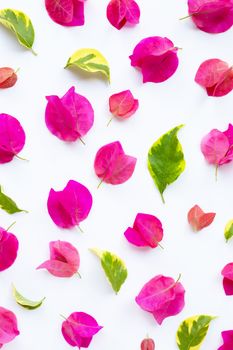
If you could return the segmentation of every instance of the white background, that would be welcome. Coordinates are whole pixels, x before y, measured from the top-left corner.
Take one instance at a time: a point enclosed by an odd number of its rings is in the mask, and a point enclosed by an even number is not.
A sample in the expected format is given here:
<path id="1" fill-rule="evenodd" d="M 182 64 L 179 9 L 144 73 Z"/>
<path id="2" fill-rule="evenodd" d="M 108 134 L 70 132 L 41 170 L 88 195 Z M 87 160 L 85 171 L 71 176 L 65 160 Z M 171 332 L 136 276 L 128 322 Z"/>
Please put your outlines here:
<path id="1" fill-rule="evenodd" d="M 92 314 L 104 328 L 94 337 L 90 350 L 140 350 L 140 341 L 148 334 L 155 339 L 157 350 L 177 350 L 175 339 L 176 330 L 183 319 L 196 314 L 207 314 L 219 316 L 211 325 L 202 350 L 216 350 L 221 343 L 221 330 L 233 329 L 233 297 L 225 297 L 222 286 L 221 270 L 226 263 L 233 261 L 233 242 L 225 243 L 223 233 L 226 222 L 233 217 L 232 206 L 233 190 L 232 186 L 233 164 L 224 165 L 219 171 L 218 182 L 214 179 L 214 168 L 206 163 L 200 151 L 200 139 L 214 127 L 224 131 L 232 120 L 233 94 L 218 98 L 207 97 L 206 92 L 194 82 L 195 72 L 202 61 L 209 58 L 219 58 L 233 64 L 233 30 L 217 35 L 206 34 L 197 29 L 190 20 L 181 21 L 177 20 L 187 14 L 186 0 L 137 1 L 141 8 L 141 20 L 138 26 L 118 31 L 109 24 L 105 14 L 108 0 L 86 1 L 86 23 L 84 27 L 65 28 L 54 23 L 47 14 L 42 0 L 1 0 L 1 8 L 9 7 L 25 11 L 32 19 L 36 34 L 34 48 L 38 53 L 37 57 L 19 45 L 12 34 L 0 27 L 0 66 L 20 67 L 19 79 L 14 88 L 0 91 L 1 113 L 8 113 L 18 118 L 26 131 L 27 141 L 21 155 L 31 161 L 26 162 L 16 159 L 5 165 L 0 165 L 0 182 L 4 189 L 21 207 L 29 210 L 29 214 L 8 215 L 1 210 L 0 225 L 6 228 L 16 219 L 16 224 L 12 230 L 18 237 L 20 244 L 18 258 L 13 266 L 0 274 L 0 305 L 13 310 L 17 316 L 21 335 L 5 347 L 9 350 L 65 350 L 70 348 L 63 338 L 60 331 L 62 321 L 59 314 L 67 316 L 73 311 L 83 311 Z M 80 143 L 66 144 L 49 133 L 44 122 L 45 96 L 55 94 L 62 96 L 74 84 L 76 91 L 89 99 L 95 110 L 95 125 L 85 138 L 86 147 Z M 180 59 L 179 68 L 173 77 L 161 84 L 148 83 L 143 85 L 141 74 L 130 66 L 129 56 L 137 43 L 143 38 L 154 35 L 167 36 L 181 49 L 178 54 Z M 183 122 L 185 126 L 178 134 L 183 147 L 187 164 L 185 172 L 165 192 L 166 205 L 162 204 L 159 194 L 148 172 L 146 164 L 148 149 L 159 136 Z M 86 185 L 92 193 L 94 200 L 93 207 L 87 220 L 82 223 L 83 234 L 76 230 L 62 230 L 55 226 L 47 213 L 46 204 L 48 193 L 51 187 L 57 190 L 63 189 L 69 179 L 74 179 Z M 159 273 L 176 278 L 181 272 L 186 293 L 186 306 L 178 316 L 167 318 L 161 326 L 157 325 L 152 316 L 139 308 L 134 299 L 144 284 Z M 105 184 L 97 191 L 98 180 L 93 169 L 93 160 L 99 147 L 116 140 L 120 140 L 127 154 L 138 157 L 137 166 L 132 178 L 123 185 L 113 186 Z M 45 270 L 35 271 L 36 267 L 49 257 L 49 240 L 68 240 L 77 247 L 81 256 L 81 278 L 60 279 L 52 276 Z M 132 225 L 137 212 L 152 213 L 162 220 L 164 228 L 163 249 L 141 250 L 130 245 L 123 236 L 125 229 Z M 105 81 L 88 75 L 75 73 L 63 68 L 69 56 L 78 48 L 93 47 L 101 51 L 108 60 L 111 68 L 112 82 L 110 87 Z M 117 296 L 110 288 L 97 258 L 88 251 L 91 246 L 113 251 L 125 260 L 130 275 Z M 129 88 L 140 101 L 140 107 L 136 115 L 124 122 L 114 120 L 107 129 L 106 125 L 109 119 L 108 98 L 111 94 Z M 187 222 L 187 212 L 194 204 L 198 204 L 206 211 L 213 211 L 217 213 L 214 223 L 199 233 L 193 233 Z M 11 295 L 12 281 L 21 293 L 34 300 L 47 296 L 44 305 L 35 311 L 26 311 L 16 304 Z"/>

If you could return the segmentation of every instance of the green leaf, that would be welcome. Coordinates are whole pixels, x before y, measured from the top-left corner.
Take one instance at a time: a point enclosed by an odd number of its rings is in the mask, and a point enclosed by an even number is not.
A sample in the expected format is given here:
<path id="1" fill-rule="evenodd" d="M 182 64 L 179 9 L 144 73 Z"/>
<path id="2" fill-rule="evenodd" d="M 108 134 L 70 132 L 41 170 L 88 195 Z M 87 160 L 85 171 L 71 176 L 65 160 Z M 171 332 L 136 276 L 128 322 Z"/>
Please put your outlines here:
<path id="1" fill-rule="evenodd" d="M 127 277 L 128 274 L 127 269 L 124 263 L 119 257 L 112 253 L 108 251 L 103 251 L 96 249 L 92 249 L 90 250 L 100 258 L 102 267 L 106 275 L 106 276 L 115 292 L 118 293 L 121 287 L 125 281 Z"/>
<path id="2" fill-rule="evenodd" d="M 185 162 L 182 147 L 177 137 L 178 132 L 183 126 L 183 124 L 172 129 L 162 136 L 153 144 L 148 153 L 148 168 L 151 175 L 160 193 L 163 202 L 165 202 L 164 199 L 163 194 L 167 186 L 175 181 L 180 175 L 184 171 L 186 163 Z"/>
<path id="3" fill-rule="evenodd" d="M 226 241 L 228 242 L 229 239 L 233 237 L 233 220 L 230 220 L 225 227 L 224 234 Z"/>
<path id="4" fill-rule="evenodd" d="M 0 23 L 4 26 L 12 31 L 16 36 L 20 44 L 29 49 L 35 54 L 35 53 L 32 48 L 34 41 L 34 29 L 31 21 L 29 17 L 24 13 L 20 11 L 11 9 L 7 8 L 9 9 L 4 9 L 0 10 Z"/>
<path id="5" fill-rule="evenodd" d="M 39 308 L 42 304 L 45 299 L 45 298 L 42 299 L 38 301 L 32 301 L 26 298 L 19 293 L 13 285 L 13 296 L 16 302 L 23 307 L 27 309 L 32 310 Z"/>
<path id="6" fill-rule="evenodd" d="M 2 189 L 0 185 L 0 208 L 7 212 L 7 213 L 12 214 L 19 212 L 24 212 L 28 213 L 27 211 L 22 209 L 18 208 L 17 204 L 9 197 L 2 192 Z"/>
<path id="7" fill-rule="evenodd" d="M 108 81 L 110 81 L 110 70 L 109 65 L 107 61 L 103 55 L 97 50 L 88 48 L 84 48 L 77 51 L 69 58 L 65 67 L 66 68 L 71 66 L 75 66 L 83 70 L 91 73 L 95 73 L 99 72 L 103 74 L 103 75 L 107 77 Z"/>
<path id="8" fill-rule="evenodd" d="M 183 321 L 179 327 L 177 332 L 176 337 L 177 344 L 180 350 L 199 350 L 203 341 L 204 341 L 208 331 L 210 323 L 215 317 L 210 316 L 206 315 L 198 315 L 189 318 Z"/>

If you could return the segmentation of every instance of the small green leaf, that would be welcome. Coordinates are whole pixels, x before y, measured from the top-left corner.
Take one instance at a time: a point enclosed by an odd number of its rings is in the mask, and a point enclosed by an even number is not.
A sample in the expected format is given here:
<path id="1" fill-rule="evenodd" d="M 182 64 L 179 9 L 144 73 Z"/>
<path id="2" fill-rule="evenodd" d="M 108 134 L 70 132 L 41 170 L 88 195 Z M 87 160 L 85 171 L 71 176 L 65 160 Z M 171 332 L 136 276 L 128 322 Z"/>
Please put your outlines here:
<path id="1" fill-rule="evenodd" d="M 125 281 L 127 277 L 127 269 L 124 263 L 119 257 L 112 253 L 108 251 L 103 251 L 96 249 L 92 249 L 90 250 L 100 258 L 102 267 L 113 289 L 117 294 Z"/>
<path id="2" fill-rule="evenodd" d="M 34 41 L 34 29 L 31 21 L 29 17 L 24 13 L 20 11 L 12 9 L 6 8 L 8 9 L 4 9 L 0 10 L 0 23 L 4 26 L 12 31 L 16 36 L 20 44 L 29 49 L 35 54 L 35 53 L 32 48 Z"/>
<path id="3" fill-rule="evenodd" d="M 18 208 L 17 204 L 9 197 L 2 192 L 2 189 L 0 185 L 0 208 L 7 212 L 7 213 L 12 214 L 19 212 L 24 212 L 28 213 L 27 211 L 22 209 Z"/>
<path id="4" fill-rule="evenodd" d="M 32 310 L 39 308 L 42 304 L 45 299 L 45 298 L 42 299 L 38 301 L 32 301 L 26 298 L 19 293 L 13 285 L 13 295 L 16 302 L 23 307 L 27 309 Z"/>
<path id="5" fill-rule="evenodd" d="M 84 48 L 77 51 L 69 58 L 65 67 L 66 68 L 71 66 L 75 66 L 83 70 L 91 73 L 95 73 L 99 72 L 106 76 L 109 81 L 110 81 L 110 70 L 109 65 L 107 61 L 103 55 L 97 50 L 88 48 Z"/>
<path id="6" fill-rule="evenodd" d="M 233 237 L 233 220 L 230 220 L 225 227 L 224 234 L 226 241 L 229 242 L 227 241 Z"/>
<path id="7" fill-rule="evenodd" d="M 210 316 L 206 315 L 198 315 L 189 318 L 183 321 L 180 325 L 177 332 L 176 337 L 177 344 L 180 350 L 199 350 L 203 341 L 204 341 L 208 331 L 210 323 L 215 317 Z"/>
<path id="8" fill-rule="evenodd" d="M 175 181 L 180 175 L 184 171 L 186 163 L 185 162 L 182 147 L 177 137 L 178 132 L 183 126 L 183 124 L 172 129 L 162 136 L 153 144 L 148 153 L 148 168 L 151 175 L 160 193 L 163 202 L 165 202 L 164 199 L 163 194 L 167 186 Z"/>

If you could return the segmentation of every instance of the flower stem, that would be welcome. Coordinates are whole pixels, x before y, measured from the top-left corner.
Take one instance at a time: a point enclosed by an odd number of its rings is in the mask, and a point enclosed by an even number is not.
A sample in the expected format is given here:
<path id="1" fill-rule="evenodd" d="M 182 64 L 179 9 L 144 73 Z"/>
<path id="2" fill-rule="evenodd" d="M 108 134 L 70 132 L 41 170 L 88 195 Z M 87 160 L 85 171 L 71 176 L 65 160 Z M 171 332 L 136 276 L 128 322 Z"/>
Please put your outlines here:
<path id="1" fill-rule="evenodd" d="M 107 124 L 107 128 L 109 126 L 113 119 L 113 117 L 111 117 Z"/>
<path id="2" fill-rule="evenodd" d="M 184 20 L 189 18 L 193 15 L 188 14 L 190 15 L 187 15 L 183 17 L 179 18 L 179 20 Z"/>
<path id="3" fill-rule="evenodd" d="M 80 279 L 82 278 L 80 273 L 77 271 L 76 273 Z"/>
<path id="4" fill-rule="evenodd" d="M 16 221 L 15 221 L 5 230 L 8 231 L 16 224 Z"/>
<path id="5" fill-rule="evenodd" d="M 81 233 L 85 233 L 84 232 L 80 226 L 78 224 L 77 226 Z"/>
<path id="6" fill-rule="evenodd" d="M 17 155 L 15 155 L 17 159 L 18 158 L 20 160 L 27 161 L 28 163 L 29 160 L 24 158 Z"/>
<path id="7" fill-rule="evenodd" d="M 82 138 L 81 137 L 79 138 L 82 144 L 85 145 L 86 145 L 86 144 Z"/>
<path id="8" fill-rule="evenodd" d="M 99 189 L 102 184 L 104 180 L 105 179 L 101 179 L 100 183 L 98 184 L 97 189 Z"/>
<path id="9" fill-rule="evenodd" d="M 215 180 L 217 183 L 218 171 L 218 165 L 216 165 L 215 172 Z"/>
<path id="10" fill-rule="evenodd" d="M 59 314 L 59 316 L 66 320 L 67 320 L 67 318 L 61 314 Z"/>

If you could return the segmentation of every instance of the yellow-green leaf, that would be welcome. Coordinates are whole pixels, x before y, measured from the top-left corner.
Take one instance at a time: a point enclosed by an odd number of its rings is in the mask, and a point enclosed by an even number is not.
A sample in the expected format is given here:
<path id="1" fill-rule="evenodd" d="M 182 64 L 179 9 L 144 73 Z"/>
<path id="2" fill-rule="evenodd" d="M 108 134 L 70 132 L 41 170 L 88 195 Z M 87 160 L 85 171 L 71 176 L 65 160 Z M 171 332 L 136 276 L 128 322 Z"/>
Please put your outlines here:
<path id="1" fill-rule="evenodd" d="M 4 9 L 0 10 L 0 23 L 4 26 L 12 31 L 16 36 L 20 44 L 29 49 L 35 54 L 35 53 L 32 48 L 34 41 L 35 34 L 34 33 L 34 29 L 31 21 L 29 17 L 24 13 L 20 11 L 12 9 L 6 8 L 8 9 Z"/>
<path id="2" fill-rule="evenodd" d="M 233 220 L 230 220 L 225 227 L 224 234 L 226 241 L 227 241 L 231 238 L 233 237 Z"/>
<path id="3" fill-rule="evenodd" d="M 68 60 L 65 68 L 72 66 L 75 66 L 82 70 L 92 73 L 97 73 L 99 72 L 106 76 L 109 81 L 110 81 L 110 70 L 108 62 L 106 59 L 98 50 L 89 48 L 84 48 L 75 52 Z"/>
<path id="4" fill-rule="evenodd" d="M 36 309 L 40 307 L 45 299 L 45 298 L 42 299 L 38 301 L 32 301 L 26 298 L 19 293 L 13 285 L 13 295 L 16 302 L 23 307 L 30 310 Z"/>
<path id="5" fill-rule="evenodd" d="M 177 133 L 183 126 L 183 124 L 172 129 L 162 136 L 153 144 L 148 153 L 148 168 L 151 175 L 160 193 L 161 197 L 164 203 L 163 194 L 167 186 L 175 181 L 180 175 L 184 171 L 186 163 L 185 162 L 182 147 L 177 137 Z"/>
<path id="6" fill-rule="evenodd" d="M 119 257 L 112 253 L 108 251 L 103 251 L 96 249 L 91 249 L 91 251 L 99 257 L 101 262 L 102 267 L 106 275 L 106 276 L 115 292 L 118 293 L 121 287 L 125 281 L 127 277 L 127 269 L 124 263 Z"/>
<path id="7" fill-rule="evenodd" d="M 19 208 L 15 202 L 9 197 L 2 192 L 2 189 L 0 185 L 0 208 L 10 214 L 13 214 L 19 212 L 26 212 L 27 214 L 27 211 Z"/>
<path id="8" fill-rule="evenodd" d="M 198 315 L 189 318 L 183 321 L 180 325 L 177 332 L 176 337 L 177 344 L 180 350 L 199 350 L 207 334 L 209 327 L 210 323 L 215 317 L 210 316 L 206 315 Z"/>

